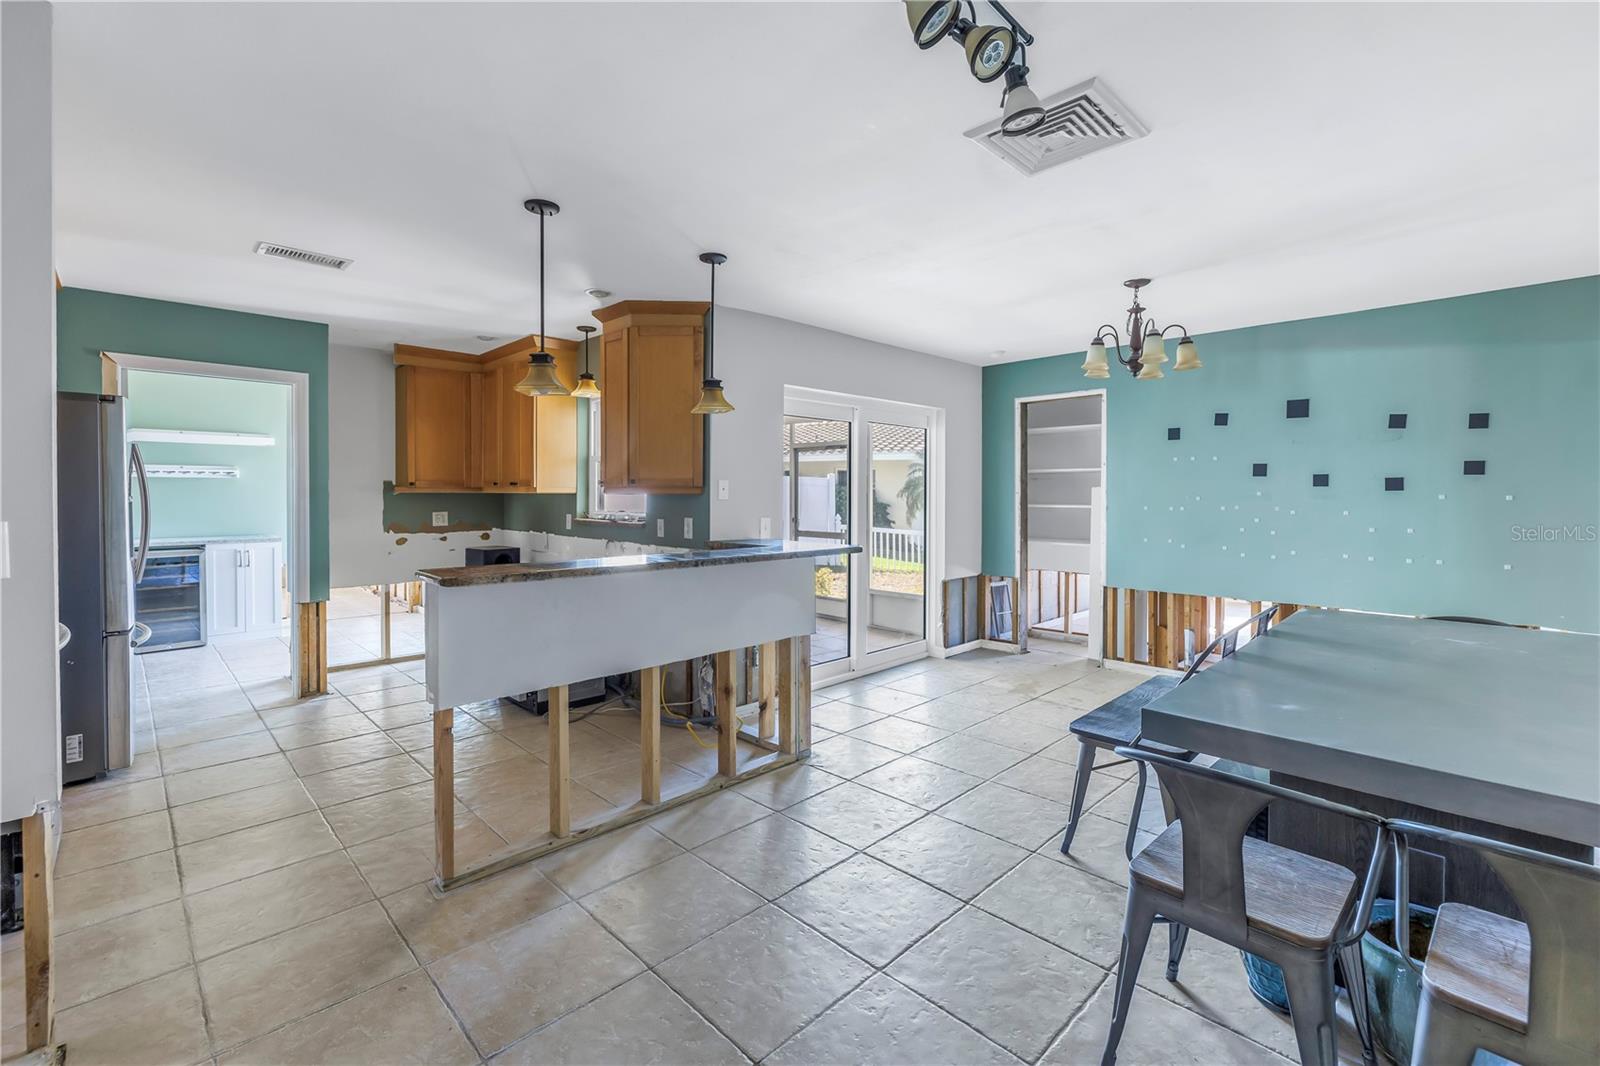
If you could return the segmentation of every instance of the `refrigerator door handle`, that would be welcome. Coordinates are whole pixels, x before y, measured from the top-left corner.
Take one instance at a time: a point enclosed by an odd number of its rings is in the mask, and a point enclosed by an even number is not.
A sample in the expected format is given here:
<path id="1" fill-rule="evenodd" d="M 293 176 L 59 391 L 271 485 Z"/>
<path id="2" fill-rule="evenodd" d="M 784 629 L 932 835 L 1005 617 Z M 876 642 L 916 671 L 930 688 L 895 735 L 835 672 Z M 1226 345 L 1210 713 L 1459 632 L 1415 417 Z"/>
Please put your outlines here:
<path id="1" fill-rule="evenodd" d="M 131 466 L 137 477 L 140 494 L 140 515 L 141 523 L 140 540 L 134 565 L 134 581 L 136 585 L 143 580 L 149 549 L 150 517 L 150 501 L 147 477 L 141 453 L 137 444 L 130 444 Z"/>

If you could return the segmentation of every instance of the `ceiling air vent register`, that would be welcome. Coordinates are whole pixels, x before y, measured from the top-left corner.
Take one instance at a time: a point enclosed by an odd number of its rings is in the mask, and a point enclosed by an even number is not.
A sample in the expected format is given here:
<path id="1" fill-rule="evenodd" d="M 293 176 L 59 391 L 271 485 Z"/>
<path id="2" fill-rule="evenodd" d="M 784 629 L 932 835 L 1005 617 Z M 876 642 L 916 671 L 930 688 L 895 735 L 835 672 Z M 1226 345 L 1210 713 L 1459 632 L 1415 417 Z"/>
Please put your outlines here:
<path id="1" fill-rule="evenodd" d="M 1002 134 L 1000 120 L 991 121 L 966 132 L 965 136 L 1000 158 L 1024 175 L 1029 175 L 1147 135 L 1148 129 L 1105 84 L 1095 77 L 1087 81 L 1041 100 L 1046 116 L 1033 129 L 1023 134 L 1008 136 Z"/>
<path id="2" fill-rule="evenodd" d="M 270 242 L 258 242 L 255 247 L 255 253 L 262 256 L 286 259 L 295 262 L 339 270 L 344 270 L 352 264 L 352 259 L 300 249 Z"/>

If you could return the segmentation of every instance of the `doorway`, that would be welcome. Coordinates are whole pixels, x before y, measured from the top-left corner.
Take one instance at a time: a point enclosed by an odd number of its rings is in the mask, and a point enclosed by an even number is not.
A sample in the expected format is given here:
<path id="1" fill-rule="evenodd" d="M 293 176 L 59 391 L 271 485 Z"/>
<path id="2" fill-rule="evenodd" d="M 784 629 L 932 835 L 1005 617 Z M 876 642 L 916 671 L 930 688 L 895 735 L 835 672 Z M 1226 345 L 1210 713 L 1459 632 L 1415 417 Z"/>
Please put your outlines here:
<path id="1" fill-rule="evenodd" d="M 786 393 L 782 442 L 783 524 L 785 538 L 815 544 L 856 544 L 860 553 L 820 557 L 815 561 L 817 624 L 811 647 L 814 676 L 821 680 L 866 673 L 927 655 L 929 644 L 929 575 L 936 545 L 935 471 L 937 411 L 886 401 L 790 389 Z"/>
<path id="2" fill-rule="evenodd" d="M 1104 389 L 1019 398 L 1016 403 L 1017 530 L 1016 560 L 1021 617 L 1027 621 L 1017 639 L 1024 651 L 1030 635 L 1086 641 L 1090 657 L 1100 659 L 1103 645 L 1103 590 L 1105 583 L 1105 464 L 1106 414 Z"/>

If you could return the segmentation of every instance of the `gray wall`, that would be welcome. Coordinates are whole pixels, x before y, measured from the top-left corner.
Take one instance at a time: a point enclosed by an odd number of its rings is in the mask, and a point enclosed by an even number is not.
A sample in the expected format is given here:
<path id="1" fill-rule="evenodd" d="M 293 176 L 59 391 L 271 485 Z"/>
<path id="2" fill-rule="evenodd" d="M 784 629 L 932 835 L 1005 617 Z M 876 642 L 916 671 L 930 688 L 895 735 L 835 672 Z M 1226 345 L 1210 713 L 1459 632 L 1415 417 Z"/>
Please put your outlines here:
<path id="1" fill-rule="evenodd" d="M 5 233 L 0 258 L 0 511 L 9 539 L 9 571 L 0 583 L 0 821 L 32 814 L 40 802 L 56 800 L 60 793 L 58 660 L 55 648 L 56 581 L 54 441 L 56 383 L 51 164 L 52 10 L 45 2 L 0 3 L 0 229 Z M 76 634 L 74 640 L 98 639 L 98 634 Z"/>

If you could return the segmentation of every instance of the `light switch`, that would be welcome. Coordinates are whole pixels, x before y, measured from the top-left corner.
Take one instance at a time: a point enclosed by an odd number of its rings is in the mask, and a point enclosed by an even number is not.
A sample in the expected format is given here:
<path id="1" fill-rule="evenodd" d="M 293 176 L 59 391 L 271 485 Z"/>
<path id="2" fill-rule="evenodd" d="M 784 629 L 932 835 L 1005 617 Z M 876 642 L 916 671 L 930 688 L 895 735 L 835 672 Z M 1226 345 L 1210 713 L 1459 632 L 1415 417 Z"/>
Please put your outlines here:
<path id="1" fill-rule="evenodd" d="M 665 537 L 665 519 L 658 519 L 656 525 L 656 534 L 660 539 Z"/>
<path id="2" fill-rule="evenodd" d="M 717 498 L 720 500 L 729 500 L 729 480 L 723 479 L 718 481 L 718 494 Z"/>
<path id="3" fill-rule="evenodd" d="M 683 525 L 683 536 L 685 540 L 689 540 L 693 538 L 693 521 L 692 517 L 685 517 Z"/>
<path id="4" fill-rule="evenodd" d="M 759 526 L 760 531 L 759 536 L 763 539 L 770 539 L 772 534 L 771 518 L 765 516 L 760 519 Z"/>
<path id="5" fill-rule="evenodd" d="M 434 511 L 432 514 L 432 525 L 435 527 L 443 527 L 449 525 L 448 512 L 444 511 Z"/>
<path id="6" fill-rule="evenodd" d="M 568 512 L 565 516 L 565 527 L 567 530 L 571 530 L 573 526 L 573 515 Z"/>

